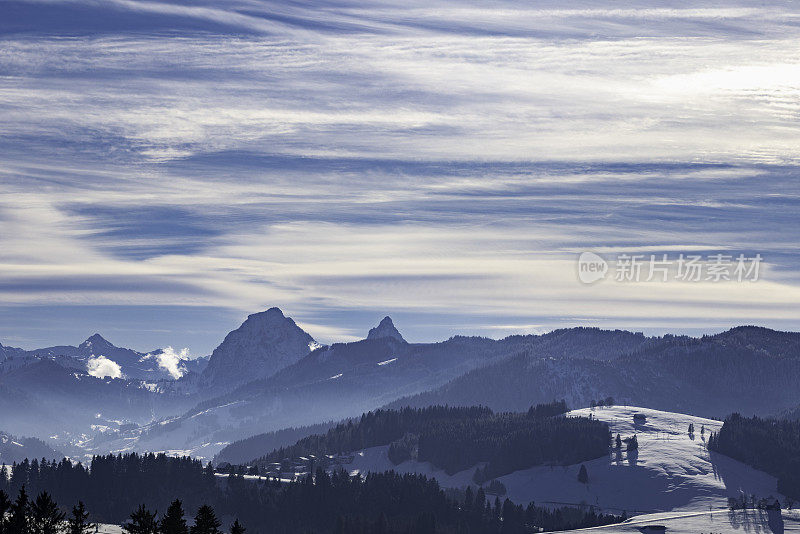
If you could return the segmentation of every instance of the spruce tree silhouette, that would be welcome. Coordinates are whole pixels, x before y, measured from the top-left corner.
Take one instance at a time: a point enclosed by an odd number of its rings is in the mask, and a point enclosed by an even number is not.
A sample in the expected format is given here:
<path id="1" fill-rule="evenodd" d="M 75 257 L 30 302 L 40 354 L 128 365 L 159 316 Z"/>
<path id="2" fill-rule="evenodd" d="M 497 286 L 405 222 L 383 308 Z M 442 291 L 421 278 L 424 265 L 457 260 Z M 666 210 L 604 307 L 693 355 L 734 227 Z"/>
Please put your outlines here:
<path id="1" fill-rule="evenodd" d="M 176 499 L 170 505 L 161 520 L 160 525 L 160 530 L 161 534 L 188 534 L 189 530 L 185 519 L 181 501 Z"/>
<path id="2" fill-rule="evenodd" d="M 67 534 L 89 534 L 94 530 L 96 525 L 88 521 L 89 514 L 86 510 L 83 501 L 79 501 L 77 505 L 73 506 L 71 514 L 67 520 Z"/>
<path id="3" fill-rule="evenodd" d="M 24 484 L 20 489 L 19 493 L 15 501 L 10 508 L 11 514 L 7 524 L 7 534 L 31 534 L 30 529 L 30 520 L 29 501 Z"/>
<path id="4" fill-rule="evenodd" d="M 230 528 L 230 534 L 244 534 L 246 530 L 239 522 L 238 519 L 235 519 Z"/>
<path id="5" fill-rule="evenodd" d="M 158 523 L 156 519 L 156 512 L 151 512 L 146 508 L 144 504 L 140 504 L 136 511 L 130 514 L 130 521 L 122 525 L 122 529 L 129 534 L 158 534 Z"/>
<path id="6" fill-rule="evenodd" d="M 33 534 L 58 534 L 63 531 L 65 515 L 47 492 L 42 492 L 37 496 L 35 500 L 30 506 L 30 529 Z"/>
<path id="7" fill-rule="evenodd" d="M 221 524 L 211 507 L 207 505 L 204 505 L 199 508 L 195 518 L 195 524 L 191 527 L 190 532 L 192 534 L 221 534 L 219 528 Z"/>
<path id="8" fill-rule="evenodd" d="M 7 520 L 6 515 L 10 509 L 12 504 L 7 493 L 0 489 L 0 534 L 5 534 L 6 530 Z"/>

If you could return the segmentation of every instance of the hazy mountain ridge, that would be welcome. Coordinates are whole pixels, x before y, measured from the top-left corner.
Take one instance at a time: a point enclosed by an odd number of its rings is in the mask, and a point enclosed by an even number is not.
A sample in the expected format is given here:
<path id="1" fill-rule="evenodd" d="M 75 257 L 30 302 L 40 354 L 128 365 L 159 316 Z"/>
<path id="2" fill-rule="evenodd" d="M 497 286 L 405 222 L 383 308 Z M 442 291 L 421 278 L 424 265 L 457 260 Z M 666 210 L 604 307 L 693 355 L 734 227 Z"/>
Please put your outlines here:
<path id="1" fill-rule="evenodd" d="M 39 459 L 44 458 L 48 460 L 59 460 L 64 457 L 64 454 L 54 449 L 43 441 L 37 438 L 21 437 L 17 437 L 0 430 L 0 465 L 9 465 L 15 462 L 20 462 L 27 458 L 30 459 Z"/>
<path id="2" fill-rule="evenodd" d="M 640 333 L 582 327 L 557 330 L 543 335 L 518 335 L 500 339 L 458 336 L 436 343 L 407 343 L 387 316 L 361 341 L 320 346 L 279 309 L 275 308 L 250 316 L 218 346 L 203 373 L 189 372 L 179 380 L 143 381 L 91 377 L 81 367 L 98 343 L 111 354 L 100 335 L 77 347 L 52 347 L 34 355 L 13 356 L 0 363 L 0 399 L 15 410 L 9 431 L 44 436 L 42 428 L 61 428 L 89 450 L 170 450 L 210 456 L 229 443 L 267 432 L 346 419 L 383 406 L 471 405 L 482 404 L 497 410 L 522 411 L 531 405 L 563 398 L 572 406 L 588 405 L 591 400 L 612 396 L 622 402 L 719 418 L 732 411 L 769 414 L 800 405 L 793 381 L 800 380 L 800 335 L 753 327 L 739 327 L 702 339 L 682 336 L 647 337 Z M 58 413 L 64 404 L 74 407 L 67 417 Z M 118 348 L 119 353 L 130 358 L 137 352 Z M 29 400 L 15 402 L 17 391 Z M 16 352 L 4 346 L 4 354 Z"/>
<path id="3" fill-rule="evenodd" d="M 748 413 L 773 414 L 800 404 L 800 394 L 793 385 L 800 379 L 800 335 L 752 327 L 738 327 L 720 334 L 698 338 L 667 336 L 651 339 L 638 350 L 608 361 L 577 359 L 543 359 L 535 352 L 526 352 L 466 374 L 435 390 L 395 401 L 388 406 L 420 406 L 439 403 L 458 405 L 484 404 L 497 410 L 518 410 L 531 403 L 564 398 L 572 405 L 588 405 L 591 400 L 612 396 L 619 402 L 711 417 L 722 417 L 733 410 Z"/>
<path id="4" fill-rule="evenodd" d="M 46 359 L 56 362 L 64 367 L 82 373 L 93 373 L 90 360 L 101 358 L 111 361 L 106 369 L 97 368 L 94 374 L 98 376 L 113 376 L 109 372 L 119 372 L 119 376 L 113 377 L 149 381 L 174 380 L 191 372 L 198 372 L 202 370 L 207 360 L 205 358 L 191 359 L 181 354 L 175 354 L 171 349 L 157 349 L 146 353 L 123 347 L 117 347 L 96 333 L 77 346 L 65 345 L 47 347 L 30 350 L 0 346 L 0 353 L 6 356 L 0 360 L 0 374 L 36 361 Z M 168 355 L 165 350 L 172 351 Z M 99 359 L 98 363 L 105 362 Z"/>
<path id="5" fill-rule="evenodd" d="M 191 450 L 203 443 L 228 443 L 268 431 L 354 417 L 402 397 L 430 391 L 465 373 L 506 359 L 516 354 L 541 351 L 542 358 L 572 354 L 589 355 L 603 359 L 609 359 L 653 343 L 655 338 L 625 331 L 605 331 L 594 328 L 562 329 L 545 335 L 512 336 L 499 340 L 480 337 L 455 336 L 439 343 L 407 343 L 397 336 L 389 335 L 320 347 L 271 377 L 249 382 L 224 395 L 203 401 L 182 416 L 170 420 L 169 425 L 151 426 L 150 448 L 163 449 L 170 442 L 180 442 L 180 448 Z M 540 402 L 547 402 L 560 397 L 548 396 Z M 383 323 L 393 325 L 390 318 L 384 318 Z M 216 452 L 220 446 L 212 446 L 208 451 Z"/>

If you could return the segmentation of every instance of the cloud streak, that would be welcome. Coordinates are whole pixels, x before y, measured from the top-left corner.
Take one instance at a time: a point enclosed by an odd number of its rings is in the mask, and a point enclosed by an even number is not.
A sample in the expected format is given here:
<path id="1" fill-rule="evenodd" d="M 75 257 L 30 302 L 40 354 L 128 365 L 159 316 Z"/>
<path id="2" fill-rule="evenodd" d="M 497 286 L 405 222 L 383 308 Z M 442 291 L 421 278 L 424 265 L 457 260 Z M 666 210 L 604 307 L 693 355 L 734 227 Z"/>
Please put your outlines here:
<path id="1" fill-rule="evenodd" d="M 514 333 L 513 325 L 559 326 L 585 322 L 607 326 L 690 328 L 753 322 L 785 327 L 795 324 L 800 273 L 794 228 L 798 206 L 800 82 L 794 44 L 800 36 L 797 8 L 739 1 L 722 7 L 705 1 L 687 8 L 672 2 L 657 9 L 636 2 L 622 10 L 611 4 L 501 3 L 488 10 L 476 3 L 323 2 L 307 5 L 254 1 L 180 4 L 123 0 L 112 2 L 75 1 L 8 2 L 16 17 L 0 18 L 0 245 L 0 300 L 23 313 L 44 306 L 205 307 L 243 314 L 276 304 L 286 309 L 324 341 L 351 339 L 387 311 L 405 314 L 413 338 L 436 339 L 453 333 Z M 585 249 L 666 252 L 706 251 L 761 252 L 769 263 L 768 279 L 752 286 L 579 286 L 573 259 Z M 175 343 L 201 355 L 214 347 L 207 339 L 199 345 L 175 323 Z M 218 324 L 205 316 L 202 330 Z"/>

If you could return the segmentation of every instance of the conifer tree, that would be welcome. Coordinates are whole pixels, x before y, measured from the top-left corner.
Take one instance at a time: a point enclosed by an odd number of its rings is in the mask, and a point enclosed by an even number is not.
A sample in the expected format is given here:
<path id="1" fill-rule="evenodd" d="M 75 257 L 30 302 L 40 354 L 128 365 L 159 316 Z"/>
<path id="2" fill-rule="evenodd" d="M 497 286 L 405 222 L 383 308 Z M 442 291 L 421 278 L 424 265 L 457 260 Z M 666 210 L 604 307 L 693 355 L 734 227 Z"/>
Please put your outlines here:
<path id="1" fill-rule="evenodd" d="M 0 534 L 5 534 L 7 521 L 6 515 L 10 509 L 12 505 L 8 495 L 4 490 L 0 490 Z M 0 476 L 2 476 L 1 472 Z"/>
<path id="2" fill-rule="evenodd" d="M 486 501 L 485 492 L 483 488 L 479 487 L 476 493 L 475 500 L 475 508 L 478 512 L 482 511 Z"/>
<path id="3" fill-rule="evenodd" d="M 7 534 L 31 534 L 30 525 L 30 505 L 26 490 L 23 484 L 15 501 L 10 508 L 11 513 L 6 525 L 6 530 Z"/>
<path id="4" fill-rule="evenodd" d="M 207 505 L 204 505 L 199 508 L 195 518 L 195 522 L 190 531 L 191 534 L 221 534 L 219 528 L 221 524 L 211 507 Z"/>
<path id="5" fill-rule="evenodd" d="M 471 510 L 473 506 L 474 496 L 471 486 L 468 486 L 465 492 L 464 509 L 467 510 Z"/>
<path id="6" fill-rule="evenodd" d="M 170 505 L 160 522 L 160 534 L 188 534 L 189 530 L 185 519 L 181 501 L 176 499 Z"/>
<path id="7" fill-rule="evenodd" d="M 238 519 L 235 519 L 230 528 L 230 534 L 244 534 L 246 530 L 239 522 Z"/>
<path id="8" fill-rule="evenodd" d="M 67 521 L 67 534 L 89 534 L 95 529 L 95 525 L 88 520 L 89 514 L 86 510 L 83 502 L 79 501 L 77 505 L 72 508 L 71 514 Z"/>
<path id="9" fill-rule="evenodd" d="M 155 512 L 150 512 L 143 503 L 130 515 L 130 520 L 126 523 L 122 525 L 122 529 L 129 534 L 158 534 L 158 523 Z"/>
<path id="10" fill-rule="evenodd" d="M 42 492 L 37 496 L 35 500 L 30 506 L 30 529 L 33 534 L 60 534 L 64 529 L 64 521 L 65 515 L 47 492 Z"/>

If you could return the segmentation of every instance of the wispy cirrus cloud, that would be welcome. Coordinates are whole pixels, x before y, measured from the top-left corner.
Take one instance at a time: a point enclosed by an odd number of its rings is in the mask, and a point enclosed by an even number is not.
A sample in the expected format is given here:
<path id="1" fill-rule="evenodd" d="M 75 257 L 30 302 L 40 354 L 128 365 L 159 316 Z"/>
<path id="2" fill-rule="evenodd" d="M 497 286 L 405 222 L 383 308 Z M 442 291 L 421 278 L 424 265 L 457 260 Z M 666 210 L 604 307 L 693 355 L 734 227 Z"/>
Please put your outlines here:
<path id="1" fill-rule="evenodd" d="M 795 48 L 800 14 L 793 6 L 740 2 L 725 6 L 634 3 L 622 10 L 612 4 L 498 4 L 489 10 L 479 3 L 318 2 L 312 5 L 258 1 L 214 3 L 47 1 L 4 2 L 0 26 L 0 300 L 18 310 L 8 329 L 22 328 L 26 313 L 42 313 L 42 307 L 113 306 L 120 323 L 151 306 L 159 328 L 174 326 L 174 344 L 202 354 L 213 346 L 212 338 L 186 334 L 183 323 L 157 312 L 168 306 L 216 309 L 225 319 L 271 305 L 284 307 L 323 341 L 352 338 L 387 311 L 404 317 L 411 338 L 435 339 L 453 333 L 512 333 L 515 325 L 593 324 L 685 330 L 751 321 L 785 327 L 797 323 L 798 276 L 795 225 L 798 202 L 800 86 Z M 693 250 L 763 252 L 769 263 L 769 279 L 752 285 L 649 286 L 602 284 L 588 288 L 575 282 L 574 256 L 584 250 L 673 252 Z M 214 319 L 205 314 L 198 320 L 213 328 Z"/>

